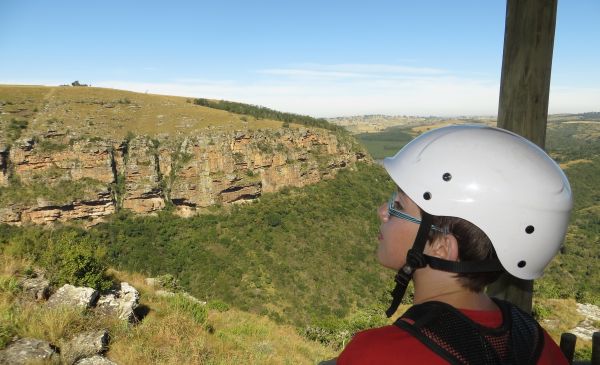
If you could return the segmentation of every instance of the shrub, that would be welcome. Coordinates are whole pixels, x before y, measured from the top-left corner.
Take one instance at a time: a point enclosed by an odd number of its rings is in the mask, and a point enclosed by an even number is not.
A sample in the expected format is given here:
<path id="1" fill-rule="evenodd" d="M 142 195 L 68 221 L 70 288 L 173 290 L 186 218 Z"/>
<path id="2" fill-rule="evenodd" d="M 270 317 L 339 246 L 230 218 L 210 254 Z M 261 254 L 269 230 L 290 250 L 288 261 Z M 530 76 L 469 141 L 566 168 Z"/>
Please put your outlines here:
<path id="1" fill-rule="evenodd" d="M 203 324 L 206 320 L 207 316 L 207 312 L 206 307 L 198 302 L 194 301 L 181 293 L 178 293 L 170 297 L 166 297 L 168 305 L 172 310 L 186 314 L 191 316 L 195 322 L 199 324 Z"/>
<path id="2" fill-rule="evenodd" d="M 166 274 L 156 277 L 156 279 L 161 288 L 174 292 L 177 292 L 182 290 L 178 279 L 176 278 L 171 274 Z"/>
<path id="3" fill-rule="evenodd" d="M 336 349 L 341 349 L 345 346 L 355 333 L 370 328 L 379 327 L 387 323 L 386 319 L 380 309 L 370 308 L 371 309 L 360 310 L 347 318 L 343 319 L 332 317 L 319 321 L 312 325 L 306 327 L 301 334 L 307 338 L 333 347 Z"/>
<path id="4" fill-rule="evenodd" d="M 207 307 L 210 309 L 216 310 L 220 312 L 225 312 L 229 310 L 230 306 L 226 303 L 220 300 L 216 299 L 217 300 L 212 300 L 208 302 Z"/>
<path id="5" fill-rule="evenodd" d="M 21 137 L 21 134 L 23 130 L 27 129 L 28 125 L 28 121 L 26 120 L 21 120 L 13 118 L 8 124 L 6 133 L 10 140 L 15 140 Z"/>
<path id="6" fill-rule="evenodd" d="M 107 290 L 113 285 L 112 281 L 105 271 L 107 267 L 100 259 L 99 254 L 92 240 L 87 236 L 79 236 L 74 232 L 66 232 L 58 236 L 57 239 L 50 239 L 46 250 L 41 257 L 41 264 L 48 272 L 51 281 L 56 285 L 71 284 L 77 286 L 85 286 L 94 288 L 98 290 Z"/>
<path id="7" fill-rule="evenodd" d="M 11 295 L 16 295 L 21 290 L 18 283 L 16 278 L 14 277 L 0 277 L 0 293 L 7 293 Z"/>

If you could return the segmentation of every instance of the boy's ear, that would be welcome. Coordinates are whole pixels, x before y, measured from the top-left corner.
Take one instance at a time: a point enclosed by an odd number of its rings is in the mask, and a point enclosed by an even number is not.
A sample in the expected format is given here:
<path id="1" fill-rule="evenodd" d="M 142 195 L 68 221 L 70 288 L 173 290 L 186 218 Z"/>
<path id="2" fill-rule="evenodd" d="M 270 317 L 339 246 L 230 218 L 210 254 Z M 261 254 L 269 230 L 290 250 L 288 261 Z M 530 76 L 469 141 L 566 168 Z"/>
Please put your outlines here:
<path id="1" fill-rule="evenodd" d="M 458 244 L 457 240 L 455 236 L 451 234 L 446 234 L 436 239 L 429 248 L 430 254 L 432 256 L 446 260 L 453 261 L 458 261 Z"/>

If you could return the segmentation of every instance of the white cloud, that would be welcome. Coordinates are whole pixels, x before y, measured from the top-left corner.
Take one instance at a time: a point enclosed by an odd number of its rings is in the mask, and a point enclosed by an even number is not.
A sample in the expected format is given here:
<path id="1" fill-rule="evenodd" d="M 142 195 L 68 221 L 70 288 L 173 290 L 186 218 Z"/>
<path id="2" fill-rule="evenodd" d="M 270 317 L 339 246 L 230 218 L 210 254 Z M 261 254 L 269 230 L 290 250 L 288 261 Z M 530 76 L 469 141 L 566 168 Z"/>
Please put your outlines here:
<path id="1" fill-rule="evenodd" d="M 408 67 L 396 65 L 370 64 L 350 64 L 328 65 L 307 64 L 296 67 L 259 70 L 257 80 L 245 83 L 229 80 L 181 79 L 168 83 L 146 83 L 119 81 L 98 81 L 94 85 L 145 92 L 231 100 L 266 106 L 274 109 L 322 117 L 363 114 L 459 115 L 476 114 L 496 114 L 498 99 L 498 83 L 482 80 L 456 77 L 441 69 Z"/>

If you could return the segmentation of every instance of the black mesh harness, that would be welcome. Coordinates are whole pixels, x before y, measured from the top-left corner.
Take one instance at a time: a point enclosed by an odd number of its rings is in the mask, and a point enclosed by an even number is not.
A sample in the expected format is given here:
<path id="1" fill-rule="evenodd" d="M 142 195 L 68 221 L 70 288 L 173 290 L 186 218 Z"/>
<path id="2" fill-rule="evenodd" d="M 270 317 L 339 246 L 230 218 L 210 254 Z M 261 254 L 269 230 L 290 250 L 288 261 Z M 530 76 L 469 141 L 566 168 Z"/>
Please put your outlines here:
<path id="1" fill-rule="evenodd" d="M 494 298 L 495 303 L 500 307 L 503 318 L 503 322 L 500 328 L 488 328 L 475 323 L 458 310 L 448 304 L 440 302 L 428 302 L 411 307 L 406 313 L 397 320 L 394 324 L 412 335 L 426 346 L 451 364 L 469 365 L 515 365 L 536 364 L 544 346 L 544 338 L 543 331 L 535 320 L 517 307 L 509 303 Z"/>

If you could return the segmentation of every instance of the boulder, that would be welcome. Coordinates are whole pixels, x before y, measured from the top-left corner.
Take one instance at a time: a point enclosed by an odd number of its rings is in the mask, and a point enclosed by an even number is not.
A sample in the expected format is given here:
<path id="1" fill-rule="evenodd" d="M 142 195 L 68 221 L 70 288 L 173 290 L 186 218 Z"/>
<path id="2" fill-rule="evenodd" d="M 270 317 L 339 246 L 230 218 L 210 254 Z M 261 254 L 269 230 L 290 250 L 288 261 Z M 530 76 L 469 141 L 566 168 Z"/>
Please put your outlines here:
<path id="1" fill-rule="evenodd" d="M 85 287 L 76 287 L 69 284 L 66 284 L 59 289 L 48 299 L 47 305 L 51 307 L 64 306 L 87 308 L 94 306 L 99 294 L 97 290 Z"/>
<path id="2" fill-rule="evenodd" d="M 42 340 L 27 338 L 22 338 L 8 345 L 5 349 L 0 351 L 0 364 L 23 365 L 32 363 L 57 364 L 59 363 L 59 356 L 54 346 L 53 346 L 48 342 Z"/>
<path id="3" fill-rule="evenodd" d="M 43 275 L 39 275 L 32 278 L 24 278 L 18 281 L 26 295 L 36 300 L 44 300 L 48 298 L 50 290 L 50 284 L 48 280 L 43 277 Z"/>
<path id="4" fill-rule="evenodd" d="M 139 305 L 139 292 L 132 286 L 125 282 L 121 282 L 119 290 L 114 290 L 105 295 L 102 295 L 99 299 L 96 307 L 99 312 L 104 314 L 117 316 L 119 318 L 131 322 L 135 321 L 136 317 L 134 311 Z"/>
<path id="5" fill-rule="evenodd" d="M 98 355 L 96 355 L 91 357 L 82 359 L 76 362 L 75 365 L 117 365 L 116 363 L 110 360 L 105 357 Z"/>
<path id="6" fill-rule="evenodd" d="M 97 331 L 91 331 L 82 333 L 76 336 L 63 346 L 61 348 L 61 355 L 63 363 L 70 365 L 75 363 L 79 360 L 93 356 L 102 353 L 107 350 L 107 348 L 109 337 L 107 330 L 99 330 Z"/>

